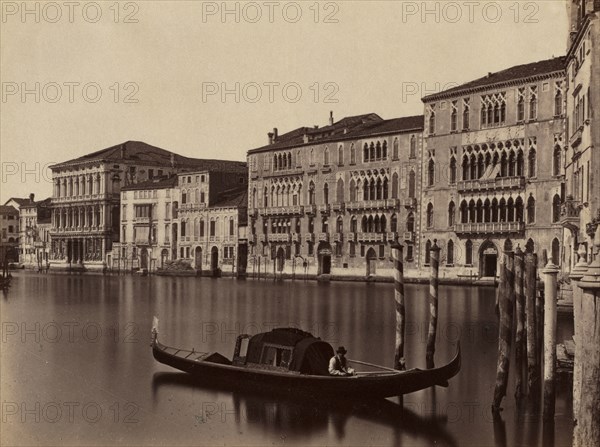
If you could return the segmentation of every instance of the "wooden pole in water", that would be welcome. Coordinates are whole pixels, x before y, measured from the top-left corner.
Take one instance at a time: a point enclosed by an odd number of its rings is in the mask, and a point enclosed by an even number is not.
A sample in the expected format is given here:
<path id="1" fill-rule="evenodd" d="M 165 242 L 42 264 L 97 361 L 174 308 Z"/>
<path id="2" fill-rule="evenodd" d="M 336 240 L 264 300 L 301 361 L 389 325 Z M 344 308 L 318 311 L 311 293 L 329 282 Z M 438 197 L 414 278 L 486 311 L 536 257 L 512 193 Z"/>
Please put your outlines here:
<path id="1" fill-rule="evenodd" d="M 538 355 L 539 357 L 538 361 L 540 365 L 539 375 L 541 381 L 542 372 L 541 361 L 543 357 L 543 353 L 542 349 L 544 341 L 544 301 L 545 297 L 543 289 L 544 285 L 543 282 L 538 282 L 536 292 L 536 324 L 537 344 L 539 351 Z M 546 265 L 548 261 L 547 253 L 546 249 L 543 248 L 541 256 L 538 260 L 538 279 L 541 275 L 539 274 Z"/>
<path id="2" fill-rule="evenodd" d="M 581 372 L 581 382 L 578 388 L 578 419 L 574 429 L 573 443 L 574 447 L 600 445 L 600 316 L 600 224 L 595 235 L 596 258 L 589 266 L 585 275 L 576 285 L 582 289 L 581 302 L 581 319 L 574 324 L 578 327 L 579 337 L 581 344 L 581 357 L 575 357 L 575 365 L 582 363 L 578 368 Z"/>
<path id="3" fill-rule="evenodd" d="M 528 395 L 531 395 L 538 390 L 539 378 L 539 361 L 537 340 L 536 313 L 535 305 L 537 284 L 537 260 L 535 254 L 528 253 L 525 258 L 525 281 L 524 285 L 526 300 L 526 337 L 528 381 Z"/>
<path id="4" fill-rule="evenodd" d="M 506 393 L 510 362 L 510 356 L 512 340 L 513 324 L 514 289 L 513 285 L 514 279 L 514 255 L 512 250 L 504 250 L 501 267 L 504 271 L 505 284 L 503 287 L 502 293 L 499 297 L 500 324 L 499 331 L 499 344 L 497 372 L 492 408 L 492 412 L 498 414 L 501 410 L 501 402 Z"/>
<path id="5" fill-rule="evenodd" d="M 569 276 L 572 283 L 574 323 L 575 361 L 573 375 L 573 418 L 576 426 L 579 416 L 578 414 L 581 389 L 581 370 L 582 362 L 576 360 L 582 358 L 583 354 L 583 349 L 581 337 L 582 328 L 578 322 L 582 320 L 583 304 L 582 306 L 583 293 L 582 289 L 578 286 L 577 282 L 581 280 L 589 268 L 586 261 L 586 250 L 585 245 L 581 244 L 577 253 L 579 257 L 577 263 L 573 268 Z"/>
<path id="6" fill-rule="evenodd" d="M 518 245 L 514 255 L 514 264 L 515 280 L 514 284 L 515 290 L 516 312 L 515 358 L 516 380 L 515 398 L 519 399 L 525 394 L 522 388 L 525 362 L 525 301 L 523 285 L 524 271 L 524 254 Z"/>
<path id="7" fill-rule="evenodd" d="M 434 243 L 430 250 L 430 260 L 431 270 L 429 294 L 430 313 L 429 328 L 426 352 L 426 360 L 427 368 L 434 368 L 434 358 L 437 329 L 438 301 L 439 277 L 439 257 L 440 249 L 437 245 L 437 240 L 434 238 Z"/>
<path id="8" fill-rule="evenodd" d="M 555 385 L 556 363 L 556 332 L 557 290 L 557 278 L 559 269 L 550 259 L 543 271 L 542 269 L 544 284 L 544 381 L 543 404 L 543 420 L 553 420 L 555 412 Z"/>
<path id="9" fill-rule="evenodd" d="M 394 368 L 398 370 L 406 370 L 404 354 L 405 334 L 405 302 L 404 289 L 403 266 L 403 248 L 398 242 L 394 242 L 391 247 L 392 251 L 392 256 L 394 264 L 394 285 L 395 289 L 394 294 L 395 298 L 396 318 L 396 346 L 395 353 Z"/>

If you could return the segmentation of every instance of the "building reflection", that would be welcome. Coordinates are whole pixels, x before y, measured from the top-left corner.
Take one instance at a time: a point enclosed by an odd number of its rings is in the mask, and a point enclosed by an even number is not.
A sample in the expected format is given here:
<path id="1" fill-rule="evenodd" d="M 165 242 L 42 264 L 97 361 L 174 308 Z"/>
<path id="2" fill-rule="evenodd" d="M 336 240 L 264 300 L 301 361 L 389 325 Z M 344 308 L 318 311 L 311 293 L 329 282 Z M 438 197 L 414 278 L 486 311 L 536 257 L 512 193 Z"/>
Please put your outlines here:
<path id="1" fill-rule="evenodd" d="M 392 429 L 394 437 L 394 444 L 399 445 L 405 437 L 415 438 L 429 444 L 453 446 L 458 445 L 455 439 L 446 429 L 447 420 L 445 416 L 434 415 L 423 417 L 391 400 L 384 399 L 369 401 L 351 401 L 346 397 L 334 398 L 328 397 L 317 401 L 313 399 L 297 397 L 292 398 L 260 393 L 252 390 L 240 389 L 231 392 L 220 388 L 198 384 L 193 377 L 183 373 L 169 373 L 163 372 L 154 374 L 152 382 L 152 399 L 154 408 L 160 407 L 176 388 L 189 392 L 198 391 L 209 394 L 214 399 L 219 393 L 227 393 L 227 399 L 220 395 L 221 402 L 203 402 L 203 418 L 221 418 L 222 422 L 234 420 L 236 432 L 246 425 L 262 432 L 282 433 L 296 441 L 325 435 L 329 432 L 333 433 L 337 441 L 342 441 L 347 438 L 347 430 L 354 419 L 366 421 Z"/>

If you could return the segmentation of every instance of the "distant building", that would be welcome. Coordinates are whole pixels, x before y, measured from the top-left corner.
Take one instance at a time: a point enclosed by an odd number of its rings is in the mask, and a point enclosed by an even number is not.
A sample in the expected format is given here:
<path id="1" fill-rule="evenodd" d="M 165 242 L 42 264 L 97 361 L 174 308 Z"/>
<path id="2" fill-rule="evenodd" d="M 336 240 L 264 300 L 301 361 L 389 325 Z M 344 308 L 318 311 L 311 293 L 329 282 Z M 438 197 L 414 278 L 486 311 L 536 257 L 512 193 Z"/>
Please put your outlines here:
<path id="1" fill-rule="evenodd" d="M 363 277 L 392 274 L 390 244 L 398 239 L 405 244 L 406 268 L 417 268 L 420 239 L 418 225 L 421 170 L 419 161 L 422 147 L 423 115 L 386 120 L 373 113 L 345 118 L 335 123 L 332 114 L 326 127 L 302 127 L 282 135 L 276 129 L 268 135 L 269 145 L 248 151 L 249 176 L 248 201 L 249 214 L 248 235 L 250 249 L 248 270 L 253 272 L 298 273 Z"/>
<path id="2" fill-rule="evenodd" d="M 585 244 L 588 262 L 593 259 L 593 242 L 600 220 L 600 121 L 597 110 L 600 103 L 600 2 L 591 0 L 567 0 L 570 30 L 567 58 L 567 114 L 566 175 L 566 196 L 560 219 L 565 230 L 564 239 L 566 257 L 562 270 L 568 273 L 578 260 L 577 252 L 579 244 Z"/>
<path id="3" fill-rule="evenodd" d="M 544 248 L 557 264 L 562 260 L 560 213 L 564 192 L 564 154 L 568 142 L 565 133 L 565 102 L 566 98 L 565 57 L 558 58 L 513 67 L 424 98 L 425 114 L 425 148 L 422 159 L 423 180 L 421 202 L 422 250 L 420 254 L 423 265 L 429 265 L 429 250 L 436 239 L 441 251 L 440 275 L 446 277 L 493 277 L 497 275 L 501 251 L 506 247 L 519 245 L 523 251 L 541 253 Z"/>
<path id="4" fill-rule="evenodd" d="M 51 198 L 35 202 L 33 193 L 31 194 L 28 203 L 20 205 L 20 227 L 21 231 L 20 244 L 20 264 L 32 268 L 44 268 L 49 264 L 50 241 L 51 209 Z"/>
<path id="5" fill-rule="evenodd" d="M 11 205 L 0 205 L 0 263 L 9 262 L 18 262 L 19 258 L 18 252 L 19 242 L 19 213 L 18 209 Z"/>
<path id="6" fill-rule="evenodd" d="M 177 173 L 185 170 L 217 168 L 234 163 L 243 166 L 243 162 L 224 162 L 217 160 L 204 160 L 180 156 L 172 152 L 137 141 L 130 141 L 86 155 L 82 157 L 52 166 L 54 189 L 52 201 L 52 237 L 51 260 L 52 267 L 69 268 L 103 269 L 106 265 L 106 255 L 112 251 L 112 244 L 119 241 L 121 233 L 120 202 L 121 188 L 150 180 L 156 176 L 160 177 Z"/>
<path id="7" fill-rule="evenodd" d="M 177 215 L 173 229 L 173 258 L 190 259 L 194 268 L 199 272 L 206 272 L 216 276 L 225 271 L 233 273 L 244 272 L 247 249 L 247 241 L 244 234 L 240 234 L 240 227 L 244 228 L 247 221 L 247 167 L 233 166 L 225 172 L 203 170 L 179 174 L 176 195 L 178 204 Z"/>

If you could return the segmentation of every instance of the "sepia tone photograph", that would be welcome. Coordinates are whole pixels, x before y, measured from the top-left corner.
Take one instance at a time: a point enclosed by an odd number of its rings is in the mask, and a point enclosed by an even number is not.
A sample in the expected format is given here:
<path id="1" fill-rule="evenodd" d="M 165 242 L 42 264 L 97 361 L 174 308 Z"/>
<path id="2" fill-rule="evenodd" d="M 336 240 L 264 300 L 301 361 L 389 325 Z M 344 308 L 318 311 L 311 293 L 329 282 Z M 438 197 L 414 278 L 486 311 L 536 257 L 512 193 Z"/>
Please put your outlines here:
<path id="1" fill-rule="evenodd" d="M 600 439 L 600 110 L 600 0 L 403 1 L 395 0 L 202 1 L 190 0 L 0 1 L 0 446 L 351 446 L 596 447 Z"/>

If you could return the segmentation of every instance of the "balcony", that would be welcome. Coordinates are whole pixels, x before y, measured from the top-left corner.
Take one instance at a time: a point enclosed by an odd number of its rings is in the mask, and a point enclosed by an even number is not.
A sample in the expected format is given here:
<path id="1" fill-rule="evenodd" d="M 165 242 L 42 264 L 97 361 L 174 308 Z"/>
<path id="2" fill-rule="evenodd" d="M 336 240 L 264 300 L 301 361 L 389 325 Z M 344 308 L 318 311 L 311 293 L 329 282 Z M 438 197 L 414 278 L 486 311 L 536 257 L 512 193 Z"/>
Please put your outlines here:
<path id="1" fill-rule="evenodd" d="M 291 235 L 287 233 L 272 233 L 268 235 L 268 238 L 269 242 L 285 243 L 289 243 L 291 239 Z"/>
<path id="2" fill-rule="evenodd" d="M 396 241 L 398 238 L 398 233 L 396 232 L 388 232 L 387 235 L 387 241 L 392 242 Z"/>
<path id="3" fill-rule="evenodd" d="M 304 174 L 304 170 L 302 168 L 296 167 L 295 168 L 285 169 L 280 169 L 269 172 L 264 174 L 263 178 L 279 177 L 302 175 Z"/>
<path id="4" fill-rule="evenodd" d="M 306 242 L 314 242 L 314 234 L 312 233 L 308 233 L 304 235 L 304 237 Z"/>
<path id="5" fill-rule="evenodd" d="M 567 228 L 573 231 L 578 231 L 580 222 L 579 216 L 582 208 L 582 203 L 576 200 L 567 198 L 565 202 L 561 204 L 560 223 L 563 227 Z"/>
<path id="6" fill-rule="evenodd" d="M 301 235 L 298 233 L 293 233 L 292 236 L 292 242 L 297 243 L 301 242 Z"/>
<path id="7" fill-rule="evenodd" d="M 327 233 L 321 232 L 323 233 L 319 233 L 318 241 L 321 242 L 328 242 L 329 240 L 329 233 Z"/>
<path id="8" fill-rule="evenodd" d="M 357 238 L 359 242 L 371 243 L 375 243 L 384 242 L 386 234 L 384 233 L 358 233 L 358 238 Z"/>
<path id="9" fill-rule="evenodd" d="M 319 205 L 318 210 L 319 208 L 319 212 L 323 215 L 329 215 L 331 209 L 329 204 L 325 204 L 323 205 Z"/>
<path id="10" fill-rule="evenodd" d="M 584 126 L 583 125 L 576 129 L 575 131 L 570 138 L 569 143 L 572 148 L 575 149 L 579 146 L 582 140 Z"/>
<path id="11" fill-rule="evenodd" d="M 403 200 L 403 206 L 407 209 L 415 209 L 417 205 L 417 199 L 415 198 L 410 198 L 410 197 Z"/>
<path id="12" fill-rule="evenodd" d="M 346 233 L 346 239 L 350 242 L 355 242 L 357 238 L 357 233 L 353 232 L 349 232 L 351 233 Z"/>
<path id="13" fill-rule="evenodd" d="M 301 216 L 304 212 L 304 207 L 299 205 L 290 205 L 292 206 L 278 207 L 274 207 L 264 208 L 260 210 L 260 214 L 264 216 L 285 216 L 296 215 Z"/>
<path id="14" fill-rule="evenodd" d="M 459 192 L 495 190 L 500 190 L 521 189 L 525 187 L 525 177 L 521 176 L 517 176 L 515 177 L 503 177 L 492 179 L 463 180 L 457 182 L 457 188 Z"/>
<path id="15" fill-rule="evenodd" d="M 332 206 L 333 211 L 338 213 L 346 211 L 345 210 L 345 204 L 343 203 L 334 203 Z"/>
<path id="16" fill-rule="evenodd" d="M 334 233 L 333 238 L 334 242 L 342 242 L 343 240 L 343 234 L 341 233 Z"/>
<path id="17" fill-rule="evenodd" d="M 393 209 L 397 207 L 399 203 L 397 199 L 388 199 L 384 200 L 358 201 L 350 202 L 346 204 L 346 210 L 358 210 L 356 211 L 365 210 L 378 210 Z"/>
<path id="18" fill-rule="evenodd" d="M 315 216 L 317 212 L 317 206 L 313 204 L 311 205 L 307 205 L 305 208 L 305 212 L 308 216 L 309 215 Z"/>
<path id="19" fill-rule="evenodd" d="M 468 223 L 458 224 L 454 226 L 454 231 L 458 234 L 500 234 L 519 233 L 525 230 L 525 222 L 503 222 L 493 223 L 489 223 Z"/>
<path id="20" fill-rule="evenodd" d="M 414 232 L 410 231 L 407 231 L 403 233 L 403 240 L 409 242 L 414 242 Z"/>

